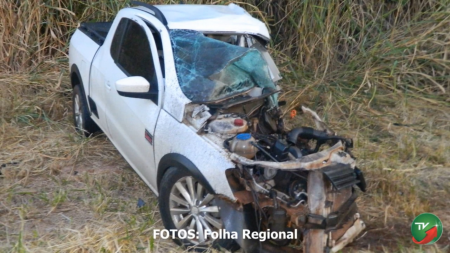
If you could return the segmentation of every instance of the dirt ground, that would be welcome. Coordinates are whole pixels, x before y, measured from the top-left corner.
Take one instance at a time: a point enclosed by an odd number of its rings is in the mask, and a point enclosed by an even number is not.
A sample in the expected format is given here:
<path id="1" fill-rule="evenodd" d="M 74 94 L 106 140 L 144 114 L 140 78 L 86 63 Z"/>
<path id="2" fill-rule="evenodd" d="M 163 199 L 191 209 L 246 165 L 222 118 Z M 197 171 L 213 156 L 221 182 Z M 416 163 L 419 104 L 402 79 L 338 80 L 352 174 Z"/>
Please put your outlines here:
<path id="1" fill-rule="evenodd" d="M 180 252 L 184 251 L 169 240 L 153 238 L 153 228 L 163 228 L 159 216 L 157 198 L 130 167 L 102 133 L 88 139 L 77 136 L 72 125 L 70 84 L 63 70 L 51 70 L 42 73 L 28 74 L 0 75 L 0 248 L 0 252 Z M 379 94 L 368 104 L 368 96 L 346 98 L 329 90 L 325 95 L 311 89 L 298 99 L 325 116 L 326 121 L 342 135 L 355 137 L 355 154 L 368 182 L 368 193 L 361 193 L 358 203 L 363 220 L 367 222 L 367 230 L 342 252 L 449 252 L 450 239 L 450 108 L 447 101 L 432 103 L 419 99 L 397 95 Z M 438 243 L 432 246 L 416 246 L 411 240 L 410 225 L 414 217 L 424 212 L 434 213 L 443 221 L 444 233 Z M 302 125 L 308 122 L 300 115 L 294 119 L 287 118 L 289 126 Z M 287 91 L 283 98 L 291 101 L 298 91 Z"/>

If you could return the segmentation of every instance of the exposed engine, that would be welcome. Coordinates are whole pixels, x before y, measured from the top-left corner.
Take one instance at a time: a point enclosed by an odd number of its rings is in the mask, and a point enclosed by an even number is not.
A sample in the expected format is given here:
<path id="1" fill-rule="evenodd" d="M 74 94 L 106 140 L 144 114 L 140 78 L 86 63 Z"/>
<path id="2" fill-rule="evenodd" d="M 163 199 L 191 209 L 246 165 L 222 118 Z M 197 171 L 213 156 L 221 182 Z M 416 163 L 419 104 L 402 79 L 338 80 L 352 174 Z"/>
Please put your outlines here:
<path id="1" fill-rule="evenodd" d="M 361 173 L 355 165 L 354 158 L 350 151 L 353 146 L 353 140 L 338 136 L 324 124 L 318 115 L 307 107 L 302 107 L 303 112 L 312 116 L 315 121 L 317 129 L 302 127 L 287 131 L 284 126 L 281 110 L 277 107 L 267 108 L 262 99 L 227 107 L 210 105 L 193 106 L 187 109 L 189 122 L 198 132 L 229 151 L 232 159 L 237 163 L 236 168 L 227 171 L 228 180 L 241 209 L 249 208 L 254 211 L 255 227 L 253 229 L 259 231 L 299 231 L 298 240 L 272 239 L 270 244 L 280 247 L 290 244 L 299 246 L 303 239 L 303 230 L 320 227 L 327 235 L 327 246 L 335 250 L 349 242 L 342 242 L 343 235 L 358 217 L 355 201 L 356 195 L 352 186 L 357 185 L 365 191 L 365 183 Z M 328 216 L 316 215 L 311 209 L 311 201 L 307 200 L 312 191 L 317 191 L 326 198 L 325 206 Z M 318 168 L 327 180 L 322 189 L 317 185 L 308 185 L 311 181 L 310 173 Z M 323 151 L 324 146 L 332 147 Z"/>

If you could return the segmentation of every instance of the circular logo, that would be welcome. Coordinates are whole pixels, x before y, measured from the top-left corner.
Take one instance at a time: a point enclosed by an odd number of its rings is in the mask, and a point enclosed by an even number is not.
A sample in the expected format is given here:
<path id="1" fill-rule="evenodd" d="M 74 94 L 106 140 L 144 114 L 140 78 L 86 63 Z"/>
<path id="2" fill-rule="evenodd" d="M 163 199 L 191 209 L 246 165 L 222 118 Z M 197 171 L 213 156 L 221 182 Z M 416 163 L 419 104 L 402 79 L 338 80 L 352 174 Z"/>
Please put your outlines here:
<path id="1" fill-rule="evenodd" d="M 413 236 L 412 239 L 414 243 L 423 245 L 432 244 L 439 240 L 443 232 L 443 228 L 442 223 L 439 218 L 435 215 L 430 213 L 424 213 L 417 216 L 413 221 L 411 225 L 411 232 Z"/>

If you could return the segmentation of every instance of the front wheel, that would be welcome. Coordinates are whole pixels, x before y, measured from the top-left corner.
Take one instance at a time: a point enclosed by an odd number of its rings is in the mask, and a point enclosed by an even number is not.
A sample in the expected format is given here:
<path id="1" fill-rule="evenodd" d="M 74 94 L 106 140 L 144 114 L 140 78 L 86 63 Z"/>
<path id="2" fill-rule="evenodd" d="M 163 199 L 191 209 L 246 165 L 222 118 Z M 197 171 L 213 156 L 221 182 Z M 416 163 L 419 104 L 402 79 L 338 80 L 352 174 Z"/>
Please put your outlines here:
<path id="1" fill-rule="evenodd" d="M 173 240 L 178 244 L 188 247 L 194 247 L 198 250 L 206 249 L 211 246 L 218 248 L 222 248 L 233 251 L 239 248 L 238 244 L 232 239 L 219 239 L 213 240 L 211 237 L 211 232 L 219 231 L 220 229 L 224 229 L 219 212 L 219 208 L 215 203 L 215 198 L 213 193 L 207 191 L 200 181 L 190 174 L 187 170 L 173 167 L 168 169 L 161 181 L 159 200 L 161 218 L 166 229 L 184 230 L 188 233 L 178 233 L 179 236 Z M 184 238 L 189 232 L 195 234 L 195 238 Z"/>

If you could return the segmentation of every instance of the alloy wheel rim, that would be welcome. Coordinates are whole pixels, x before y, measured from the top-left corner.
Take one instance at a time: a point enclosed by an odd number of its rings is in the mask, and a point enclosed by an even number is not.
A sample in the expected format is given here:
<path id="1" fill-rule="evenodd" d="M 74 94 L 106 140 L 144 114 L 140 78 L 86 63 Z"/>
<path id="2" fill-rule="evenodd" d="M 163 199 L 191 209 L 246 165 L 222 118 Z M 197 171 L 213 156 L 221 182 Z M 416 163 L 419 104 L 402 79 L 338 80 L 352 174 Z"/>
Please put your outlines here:
<path id="1" fill-rule="evenodd" d="M 194 230 L 196 235 L 196 239 L 188 239 L 188 241 L 194 244 L 208 244 L 213 241 L 211 236 L 206 237 L 206 233 L 209 232 L 209 236 L 213 231 L 217 231 L 222 228 L 222 224 L 219 213 L 219 207 L 214 204 L 214 195 L 207 192 L 206 190 L 200 182 L 191 176 L 185 176 L 187 177 L 180 178 L 172 187 L 170 195 L 170 214 L 173 222 L 178 230 Z"/>

